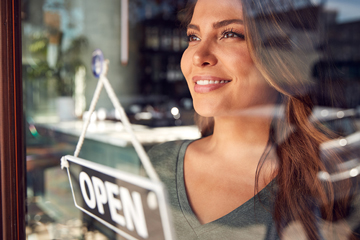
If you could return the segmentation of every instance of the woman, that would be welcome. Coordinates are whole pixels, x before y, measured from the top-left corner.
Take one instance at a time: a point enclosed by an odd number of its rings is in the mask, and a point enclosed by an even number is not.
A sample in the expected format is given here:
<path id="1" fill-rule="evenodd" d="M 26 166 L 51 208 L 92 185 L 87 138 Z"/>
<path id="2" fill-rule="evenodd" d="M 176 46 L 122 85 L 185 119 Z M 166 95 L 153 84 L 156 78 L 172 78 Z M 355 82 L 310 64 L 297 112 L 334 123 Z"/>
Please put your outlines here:
<path id="1" fill-rule="evenodd" d="M 317 56 L 311 56 L 303 50 L 311 46 L 310 40 L 291 47 L 286 31 L 281 25 L 287 21 L 286 17 L 268 10 L 264 3 L 270 1 L 230 0 L 199 0 L 188 8 L 189 20 L 186 24 L 189 44 L 182 57 L 181 68 L 192 96 L 195 110 L 200 116 L 198 122 L 203 138 L 195 141 L 182 141 L 167 143 L 154 148 L 148 153 L 169 192 L 169 199 L 173 209 L 173 219 L 178 239 L 273 239 L 286 238 L 297 228 L 300 236 L 310 239 L 320 239 L 328 236 L 320 228 L 321 223 L 343 218 L 349 206 L 348 194 L 341 198 L 341 204 L 334 200 L 334 186 L 329 182 L 318 180 L 318 171 L 331 171 L 337 162 L 335 157 L 326 167 L 319 157 L 319 145 L 329 140 L 328 136 L 320 132 L 314 121 L 309 121 L 313 103 L 309 92 L 313 83 L 308 77 L 309 61 L 313 61 Z M 306 35 L 305 19 L 298 22 Z M 343 181 L 341 186 L 350 189 L 350 183 Z M 310 23 L 313 19 L 313 13 L 309 13 L 306 17 Z M 343 236 L 351 237 L 350 229 Z M 296 239 L 295 234 L 289 239 Z"/>

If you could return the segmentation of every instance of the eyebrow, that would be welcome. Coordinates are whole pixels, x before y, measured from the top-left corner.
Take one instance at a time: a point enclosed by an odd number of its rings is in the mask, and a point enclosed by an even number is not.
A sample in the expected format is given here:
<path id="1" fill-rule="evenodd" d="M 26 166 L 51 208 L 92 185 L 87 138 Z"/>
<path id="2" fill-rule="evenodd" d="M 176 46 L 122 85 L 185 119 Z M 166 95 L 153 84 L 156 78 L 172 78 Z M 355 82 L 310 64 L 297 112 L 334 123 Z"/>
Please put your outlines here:
<path id="1" fill-rule="evenodd" d="M 234 23 L 239 24 L 243 24 L 243 20 L 239 19 L 228 19 L 230 20 L 225 20 L 217 22 L 213 24 L 213 28 L 217 29 L 223 27 Z"/>
<path id="2" fill-rule="evenodd" d="M 239 19 L 230 19 L 228 20 L 224 20 L 217 22 L 213 23 L 213 28 L 217 29 L 234 23 L 239 24 L 243 24 L 243 20 Z M 200 31 L 200 27 L 197 25 L 193 24 L 189 24 L 187 27 L 188 29 L 192 29 Z"/>

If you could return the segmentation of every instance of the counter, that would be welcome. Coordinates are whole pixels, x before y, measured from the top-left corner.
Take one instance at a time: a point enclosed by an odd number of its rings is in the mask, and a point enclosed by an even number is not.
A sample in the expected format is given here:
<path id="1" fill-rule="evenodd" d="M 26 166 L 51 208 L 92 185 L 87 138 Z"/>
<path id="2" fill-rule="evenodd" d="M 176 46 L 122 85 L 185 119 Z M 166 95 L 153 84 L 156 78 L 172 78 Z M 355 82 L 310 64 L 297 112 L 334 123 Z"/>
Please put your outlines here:
<path id="1" fill-rule="evenodd" d="M 135 135 L 142 145 L 154 145 L 162 142 L 187 139 L 195 139 L 200 138 L 200 132 L 196 126 L 159 127 L 153 128 L 141 125 L 132 125 Z M 121 122 L 103 121 L 90 123 L 85 138 L 97 141 L 103 143 L 121 147 L 131 146 L 131 139 L 129 134 L 125 130 Z M 83 128 L 84 122 L 79 120 L 80 121 L 74 121 L 43 124 L 39 124 L 39 126 L 61 133 L 68 134 L 74 136 L 79 137 Z"/>

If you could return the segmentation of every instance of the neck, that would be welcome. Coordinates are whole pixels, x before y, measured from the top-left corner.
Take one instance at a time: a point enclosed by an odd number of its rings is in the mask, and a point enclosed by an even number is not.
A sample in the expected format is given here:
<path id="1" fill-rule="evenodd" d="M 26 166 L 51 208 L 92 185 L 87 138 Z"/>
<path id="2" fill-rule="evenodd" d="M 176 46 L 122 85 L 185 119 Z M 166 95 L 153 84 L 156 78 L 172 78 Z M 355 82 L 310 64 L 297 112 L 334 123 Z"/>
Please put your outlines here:
<path id="1" fill-rule="evenodd" d="M 220 116 L 214 118 L 215 123 L 213 135 L 207 138 L 207 146 L 209 151 L 219 156 L 220 155 L 225 159 L 233 160 L 244 163 L 246 165 L 257 166 L 259 160 L 266 147 L 269 137 L 270 127 L 272 119 L 273 107 L 269 107 L 267 111 L 260 111 L 261 114 L 254 114 L 254 112 L 247 111 L 242 113 L 235 117 L 234 116 L 228 117 Z M 253 161 L 248 161 L 250 157 Z"/>
<path id="2" fill-rule="evenodd" d="M 264 108 L 253 110 L 247 110 L 242 112 L 236 116 L 220 116 L 214 118 L 215 122 L 214 131 L 211 140 L 215 146 L 219 145 L 223 145 L 222 147 L 227 148 L 231 146 L 246 145 L 252 146 L 263 145 L 267 143 L 269 136 L 270 127 L 272 119 L 274 108 L 273 106 L 269 106 Z"/>

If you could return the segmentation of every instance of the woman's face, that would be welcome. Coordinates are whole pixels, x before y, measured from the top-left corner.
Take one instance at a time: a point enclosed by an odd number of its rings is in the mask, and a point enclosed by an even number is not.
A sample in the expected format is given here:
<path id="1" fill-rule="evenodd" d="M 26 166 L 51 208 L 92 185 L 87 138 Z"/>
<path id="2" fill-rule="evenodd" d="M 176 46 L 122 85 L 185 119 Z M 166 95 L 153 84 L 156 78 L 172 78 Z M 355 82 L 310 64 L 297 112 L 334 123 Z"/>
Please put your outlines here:
<path id="1" fill-rule="evenodd" d="M 240 110 L 260 105 L 274 103 L 277 95 L 275 90 L 267 83 L 254 64 L 251 58 L 244 36 L 245 31 L 243 23 L 242 5 L 240 0 L 198 0 L 196 4 L 192 18 L 187 30 L 189 44 L 182 57 L 181 64 L 181 68 L 185 77 L 193 99 L 194 107 L 197 113 L 203 116 L 208 117 L 226 116 L 239 114 Z"/>

